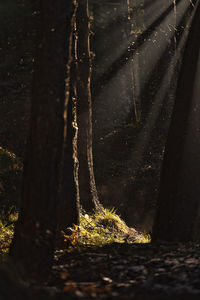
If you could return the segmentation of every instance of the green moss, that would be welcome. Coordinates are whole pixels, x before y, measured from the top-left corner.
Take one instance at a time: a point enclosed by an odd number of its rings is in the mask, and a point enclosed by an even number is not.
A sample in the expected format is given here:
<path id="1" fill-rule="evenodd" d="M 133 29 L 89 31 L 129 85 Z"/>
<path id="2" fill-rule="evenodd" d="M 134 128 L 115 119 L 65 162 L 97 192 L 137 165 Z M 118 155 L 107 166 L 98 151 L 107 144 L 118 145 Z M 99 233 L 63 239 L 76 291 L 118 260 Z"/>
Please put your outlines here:
<path id="1" fill-rule="evenodd" d="M 20 198 L 20 192 L 22 172 L 22 164 L 19 158 L 13 153 L 7 150 L 0 147 L 0 200 L 1 198 L 0 205 L 0 219 L 3 223 L 7 223 L 11 222 L 10 217 L 17 212 L 19 206 Z"/>
<path id="2" fill-rule="evenodd" d="M 3 254 L 8 252 L 9 248 L 13 238 L 14 230 L 14 226 L 13 224 L 8 226 L 3 224 L 0 220 L 0 253 Z"/>
<path id="3" fill-rule="evenodd" d="M 143 244 L 147 243 L 151 243 L 151 238 L 150 234 L 144 233 L 142 233 L 140 237 L 137 239 L 136 239 L 134 243 L 142 243 Z"/>
<path id="4" fill-rule="evenodd" d="M 7 253 L 13 237 L 14 229 L 14 224 L 18 217 L 18 210 L 20 198 L 20 192 L 22 169 L 22 164 L 19 158 L 13 153 L 4 148 L 0 147 L 0 253 Z"/>
<path id="5" fill-rule="evenodd" d="M 104 209 L 100 212 L 97 211 L 90 215 L 88 214 L 81 214 L 80 221 L 80 227 L 76 226 L 72 231 L 72 236 L 65 236 L 66 241 L 70 241 L 72 246 L 76 248 L 86 245 L 87 246 L 103 246 L 107 244 L 116 243 L 148 243 L 151 241 L 150 236 L 146 234 L 142 234 L 138 232 L 133 228 L 129 228 L 123 220 L 116 214 L 115 210 Z"/>

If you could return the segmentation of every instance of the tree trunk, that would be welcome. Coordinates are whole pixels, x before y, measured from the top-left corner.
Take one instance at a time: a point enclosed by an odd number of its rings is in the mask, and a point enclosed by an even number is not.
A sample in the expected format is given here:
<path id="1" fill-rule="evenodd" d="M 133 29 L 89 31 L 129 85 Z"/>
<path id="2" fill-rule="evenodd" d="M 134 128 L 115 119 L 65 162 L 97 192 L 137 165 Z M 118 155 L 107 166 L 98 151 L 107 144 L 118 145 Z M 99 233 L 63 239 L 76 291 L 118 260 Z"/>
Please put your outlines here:
<path id="1" fill-rule="evenodd" d="M 30 131 L 30 135 L 28 140 L 26 160 L 24 167 L 24 172 L 22 194 L 22 205 L 11 250 L 11 255 L 23 264 L 26 269 L 31 273 L 42 273 L 51 265 L 53 257 L 55 233 L 57 219 L 58 195 L 60 172 L 60 163 L 62 151 L 63 137 L 63 111 L 65 102 L 68 96 L 68 90 L 65 95 L 66 64 L 68 57 L 70 27 L 71 17 L 73 8 L 72 1 L 62 0 L 56 1 L 50 0 L 48 1 L 40 0 L 39 4 L 40 12 L 38 27 L 38 33 L 35 69 L 33 77 L 33 90 Z"/>
<path id="2" fill-rule="evenodd" d="M 176 241 L 192 241 L 200 239 L 200 201 L 199 199 L 200 191 L 199 179 L 200 171 L 200 105 L 199 101 L 200 91 L 199 81 L 200 75 L 200 21 L 199 17 L 200 11 L 200 5 L 198 5 L 191 27 L 184 54 L 177 90 L 176 100 L 167 142 L 161 177 L 160 191 L 159 196 L 157 213 L 153 231 L 153 240 Z"/>
<path id="3" fill-rule="evenodd" d="M 70 45 L 67 69 L 66 91 L 66 95 L 64 113 L 64 139 L 62 152 L 61 179 L 59 193 L 60 191 L 60 202 L 58 210 L 58 228 L 57 226 L 58 239 L 61 231 L 66 232 L 68 228 L 79 224 L 80 209 L 79 192 L 78 171 L 79 163 L 78 165 L 77 144 L 78 129 L 77 126 L 77 114 L 76 110 L 77 94 L 77 84 L 75 74 L 75 69 L 76 63 L 74 55 L 74 47 L 76 22 L 78 2 L 77 0 L 74 0 L 74 10 L 71 21 Z"/>
<path id="4" fill-rule="evenodd" d="M 91 73 L 91 64 L 90 41 L 90 26 L 88 8 L 88 0 L 79 0 L 79 3 L 77 13 L 77 28 L 75 43 L 75 58 L 77 62 L 76 67 L 77 93 L 77 112 L 78 134 L 78 148 L 79 170 L 79 180 L 80 198 L 81 204 L 86 211 L 91 211 L 93 208 L 98 209 L 101 207 L 98 198 L 94 175 L 92 147 L 92 105 L 90 85 Z"/>
<path id="5" fill-rule="evenodd" d="M 135 54 L 133 51 L 133 56 L 129 58 L 130 72 L 130 78 L 129 83 L 130 81 L 130 86 L 132 102 L 132 108 L 128 117 L 128 122 L 138 125 L 140 119 L 139 115 L 140 113 L 138 109 L 139 105 L 140 85 L 140 61 L 139 56 L 140 56 L 138 44 L 137 39 L 138 41 L 138 35 L 142 33 L 143 28 L 139 28 L 142 24 L 138 23 L 138 13 L 137 18 L 134 18 L 134 1 L 126 0 L 127 8 L 127 15 L 128 19 L 127 22 L 129 29 L 128 31 L 127 29 L 129 43 L 128 41 L 128 43 L 130 51 L 132 51 L 133 46 L 133 44 L 136 49 Z M 140 4 L 141 9 L 143 4 Z"/>

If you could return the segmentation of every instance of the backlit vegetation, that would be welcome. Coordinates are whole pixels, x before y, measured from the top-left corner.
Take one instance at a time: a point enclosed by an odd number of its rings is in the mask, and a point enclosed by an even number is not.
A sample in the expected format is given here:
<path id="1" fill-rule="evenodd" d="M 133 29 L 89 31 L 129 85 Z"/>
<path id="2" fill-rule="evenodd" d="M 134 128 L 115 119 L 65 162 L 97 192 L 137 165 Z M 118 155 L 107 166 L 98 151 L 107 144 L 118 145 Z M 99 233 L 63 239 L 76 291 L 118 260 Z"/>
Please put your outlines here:
<path id="1" fill-rule="evenodd" d="M 22 164 L 19 158 L 13 153 L 7 150 L 0 147 L 0 253 L 4 253 L 8 252 L 9 247 L 13 237 L 14 228 L 14 224 L 17 219 L 20 196 L 21 179 L 22 171 Z"/>
<path id="2" fill-rule="evenodd" d="M 139 233 L 134 228 L 129 228 L 123 220 L 116 213 L 114 209 L 103 209 L 103 211 L 95 212 L 91 215 L 87 214 L 82 214 L 80 220 L 80 226 L 74 226 L 72 230 L 72 235 L 68 236 L 68 235 L 64 236 L 66 241 L 71 243 L 72 246 L 103 246 L 107 244 L 116 243 L 151 243 L 151 238 L 149 234 Z"/>
<path id="3" fill-rule="evenodd" d="M 22 164 L 19 158 L 13 153 L 7 150 L 0 147 L 0 200 L 1 198 L 0 205 L 0 219 L 3 224 L 12 223 L 13 214 L 16 214 L 17 210 L 18 210 L 20 198 L 21 182 L 22 168 Z"/>

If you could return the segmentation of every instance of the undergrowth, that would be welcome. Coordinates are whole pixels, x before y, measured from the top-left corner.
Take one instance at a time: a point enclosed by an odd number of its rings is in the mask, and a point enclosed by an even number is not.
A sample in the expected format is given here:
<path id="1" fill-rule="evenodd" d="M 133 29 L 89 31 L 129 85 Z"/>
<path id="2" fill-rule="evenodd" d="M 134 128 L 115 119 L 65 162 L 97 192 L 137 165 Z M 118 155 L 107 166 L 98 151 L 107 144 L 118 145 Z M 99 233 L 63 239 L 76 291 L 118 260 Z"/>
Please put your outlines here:
<path id="1" fill-rule="evenodd" d="M 19 158 L 13 153 L 7 150 L 0 147 L 0 219 L 3 223 L 3 224 L 7 223 L 11 223 L 10 217 L 17 212 L 19 206 L 20 198 L 21 185 L 22 169 L 22 164 Z"/>
<path id="2" fill-rule="evenodd" d="M 65 241 L 70 244 L 72 248 L 82 247 L 87 246 L 102 246 L 113 243 L 151 243 L 151 238 L 149 234 L 141 233 L 137 232 L 135 229 L 128 227 L 124 221 L 116 213 L 114 209 L 104 209 L 101 211 L 96 211 L 92 214 L 81 214 L 80 221 L 80 225 L 73 228 L 71 228 L 72 234 L 70 235 L 65 235 Z"/>
<path id="3" fill-rule="evenodd" d="M 92 214 L 87 214 L 81 213 L 80 220 L 80 225 L 73 228 L 71 228 L 71 235 L 65 235 L 64 237 L 67 249 L 80 249 L 86 246 L 102 246 L 114 243 L 148 243 L 152 240 L 148 234 L 140 233 L 133 228 L 128 227 L 124 221 L 119 216 L 114 209 L 101 209 L 100 211 L 96 211 Z M 7 253 L 13 237 L 14 227 L 14 223 L 16 222 L 18 215 L 18 210 L 20 198 L 20 190 L 22 170 L 22 164 L 15 154 L 7 150 L 0 147 L 0 253 Z"/>
<path id="4" fill-rule="evenodd" d="M 7 225 L 3 224 L 0 220 L 0 253 L 3 254 L 8 253 L 10 245 L 12 241 L 14 232 L 14 224 Z"/>
<path id="5" fill-rule="evenodd" d="M 20 198 L 20 193 L 22 169 L 22 164 L 19 158 L 15 154 L 4 148 L 0 147 L 0 253 L 7 253 L 11 242 L 13 237 L 14 228 L 14 224 L 17 219 L 18 214 L 18 210 Z"/>

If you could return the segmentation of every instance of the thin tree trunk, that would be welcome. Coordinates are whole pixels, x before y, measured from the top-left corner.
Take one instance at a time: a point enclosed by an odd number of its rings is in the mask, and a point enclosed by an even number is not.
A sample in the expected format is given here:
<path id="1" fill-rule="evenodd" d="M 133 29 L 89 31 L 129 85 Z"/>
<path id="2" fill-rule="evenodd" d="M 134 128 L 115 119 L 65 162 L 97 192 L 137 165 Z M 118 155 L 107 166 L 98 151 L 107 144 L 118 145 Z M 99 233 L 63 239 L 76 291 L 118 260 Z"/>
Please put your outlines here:
<path id="1" fill-rule="evenodd" d="M 101 206 L 98 199 L 98 196 L 95 182 L 93 165 L 92 142 L 92 105 L 90 85 L 91 73 L 91 64 L 90 41 L 90 26 L 88 8 L 88 0 L 79 0 L 79 3 L 77 13 L 77 37 L 75 41 L 75 46 L 77 62 L 76 69 L 77 91 L 77 112 L 78 134 L 78 148 L 79 170 L 79 178 L 80 198 L 81 204 L 86 211 L 90 211 L 94 208 L 99 210 Z"/>
<path id="2" fill-rule="evenodd" d="M 68 228 L 79 224 L 80 209 L 79 194 L 78 169 L 77 140 L 78 135 L 77 120 L 76 104 L 77 100 L 77 85 L 75 76 L 76 62 L 74 45 L 75 41 L 76 21 L 77 15 L 78 0 L 73 0 L 74 8 L 71 23 L 70 44 L 68 61 L 67 68 L 66 91 L 64 111 L 64 139 L 62 151 L 61 166 L 61 177 L 59 193 L 60 197 L 60 202 L 58 210 L 58 225 L 57 229 L 59 242 L 60 232 L 66 232 Z"/>
<path id="3" fill-rule="evenodd" d="M 134 25 L 132 20 L 133 16 L 132 17 L 134 8 L 132 1 L 128 0 L 126 0 L 127 8 L 127 18 L 128 18 L 127 22 L 129 27 L 128 33 L 129 39 L 129 47 L 131 52 L 132 50 L 132 46 L 134 43 L 134 46 L 137 50 L 135 54 L 133 52 L 133 57 L 129 57 L 130 64 L 129 62 L 130 68 L 130 81 L 131 85 L 130 90 L 131 88 L 131 93 L 133 109 L 131 110 L 130 121 L 136 124 L 140 123 L 139 122 L 138 101 L 140 88 L 139 67 L 139 53 L 137 41 L 138 35 L 136 31 L 140 28 L 136 28 L 139 26 L 136 22 L 136 20 Z"/>

